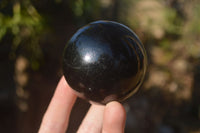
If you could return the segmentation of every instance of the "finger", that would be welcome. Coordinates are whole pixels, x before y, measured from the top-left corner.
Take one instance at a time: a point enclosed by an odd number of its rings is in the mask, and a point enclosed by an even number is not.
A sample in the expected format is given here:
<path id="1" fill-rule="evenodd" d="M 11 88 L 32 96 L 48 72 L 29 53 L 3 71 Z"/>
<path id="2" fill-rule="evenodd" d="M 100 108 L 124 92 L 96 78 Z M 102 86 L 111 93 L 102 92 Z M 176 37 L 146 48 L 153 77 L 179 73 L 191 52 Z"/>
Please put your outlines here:
<path id="1" fill-rule="evenodd" d="M 77 133 L 100 133 L 102 131 L 102 127 L 103 117 L 105 106 L 101 105 L 92 105 L 89 110 L 87 114 L 81 124 L 79 128 Z"/>
<path id="2" fill-rule="evenodd" d="M 64 77 L 62 77 L 56 89 L 53 97 L 45 114 L 43 118 L 41 126 L 39 130 L 39 133 L 63 133 L 66 131 L 71 110 L 76 99 L 76 96 L 71 89 L 67 83 Z"/>
<path id="3" fill-rule="evenodd" d="M 103 119 L 103 127 L 102 132 L 105 133 L 124 133 L 125 124 L 126 118 L 126 113 L 124 108 L 120 103 L 113 101 L 115 102 L 111 102 L 106 105 Z"/>

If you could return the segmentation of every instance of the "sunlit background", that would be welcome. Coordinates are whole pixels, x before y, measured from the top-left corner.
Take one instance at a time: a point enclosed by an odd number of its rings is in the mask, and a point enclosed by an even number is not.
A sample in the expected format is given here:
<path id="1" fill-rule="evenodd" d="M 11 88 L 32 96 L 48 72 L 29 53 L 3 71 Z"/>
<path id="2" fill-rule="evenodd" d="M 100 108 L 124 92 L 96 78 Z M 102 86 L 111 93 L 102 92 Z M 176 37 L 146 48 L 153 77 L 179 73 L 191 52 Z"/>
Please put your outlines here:
<path id="1" fill-rule="evenodd" d="M 200 133 L 200 0 L 0 0 L 0 133 L 36 133 L 38 129 L 43 115 L 47 107 L 59 79 L 62 75 L 61 62 L 63 48 L 67 42 L 77 29 L 92 21 L 99 20 L 113 20 L 124 24 L 130 27 L 139 37 L 143 43 L 147 51 L 148 57 L 148 71 L 144 82 L 138 93 L 124 103 L 127 112 L 126 133 Z M 78 99 L 71 115 L 69 129 L 66 133 L 74 133 L 77 129 L 88 108 L 90 105 L 85 101 Z"/>

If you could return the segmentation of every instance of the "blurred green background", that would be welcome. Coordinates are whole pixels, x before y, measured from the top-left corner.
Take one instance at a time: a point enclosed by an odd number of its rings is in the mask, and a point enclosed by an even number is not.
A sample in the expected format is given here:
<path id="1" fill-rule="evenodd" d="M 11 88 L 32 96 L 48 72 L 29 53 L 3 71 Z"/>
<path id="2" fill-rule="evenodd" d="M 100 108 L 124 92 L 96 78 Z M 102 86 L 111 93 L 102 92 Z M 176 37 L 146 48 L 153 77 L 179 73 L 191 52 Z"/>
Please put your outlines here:
<path id="1" fill-rule="evenodd" d="M 59 79 L 62 75 L 61 62 L 63 48 L 67 42 L 77 29 L 92 21 L 99 20 L 112 20 L 123 23 L 131 28 L 139 37 L 143 43 L 147 51 L 149 61 L 147 74 L 144 82 L 139 92 L 125 102 L 124 105 L 127 111 L 126 133 L 200 133 L 200 1 L 196 0 L 45 0 L 41 1 L 35 0 L 0 0 L 0 132 L 5 133 L 35 133 L 38 129 L 43 115 L 47 107 Z M 85 101 L 78 99 L 72 112 L 68 133 L 74 133 L 77 129 L 83 117 L 90 105 Z"/>

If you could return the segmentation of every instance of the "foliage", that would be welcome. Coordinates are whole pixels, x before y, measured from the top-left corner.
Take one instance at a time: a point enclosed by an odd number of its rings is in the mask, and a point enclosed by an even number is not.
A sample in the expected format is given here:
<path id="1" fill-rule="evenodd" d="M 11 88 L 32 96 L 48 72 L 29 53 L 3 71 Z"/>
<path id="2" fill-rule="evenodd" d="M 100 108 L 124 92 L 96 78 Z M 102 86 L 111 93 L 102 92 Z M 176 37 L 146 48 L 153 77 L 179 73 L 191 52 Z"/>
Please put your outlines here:
<path id="1" fill-rule="evenodd" d="M 42 18 L 35 8 L 30 2 L 31 1 L 27 1 L 23 0 L 25 1 L 18 1 L 11 3 L 4 1 L 1 2 L 3 6 L 0 7 L 0 36 L 0 42 L 1 44 L 4 38 L 4 37 L 8 36 L 12 40 L 12 44 L 10 54 L 10 56 L 13 60 L 16 56 L 16 51 L 20 49 L 24 50 L 20 52 L 22 52 L 28 56 L 31 60 L 31 64 L 34 70 L 38 68 L 38 59 L 40 59 L 42 55 L 42 53 L 39 45 L 39 41 L 41 33 L 43 30 L 43 20 Z M 11 9 L 10 11 L 8 10 Z"/>
<path id="2" fill-rule="evenodd" d="M 75 23 L 79 23 L 77 24 L 81 25 L 91 22 L 89 21 L 94 21 L 94 19 L 99 17 L 100 15 L 100 8 L 99 1 L 89 0 L 70 0 L 69 4 L 75 19 Z"/>

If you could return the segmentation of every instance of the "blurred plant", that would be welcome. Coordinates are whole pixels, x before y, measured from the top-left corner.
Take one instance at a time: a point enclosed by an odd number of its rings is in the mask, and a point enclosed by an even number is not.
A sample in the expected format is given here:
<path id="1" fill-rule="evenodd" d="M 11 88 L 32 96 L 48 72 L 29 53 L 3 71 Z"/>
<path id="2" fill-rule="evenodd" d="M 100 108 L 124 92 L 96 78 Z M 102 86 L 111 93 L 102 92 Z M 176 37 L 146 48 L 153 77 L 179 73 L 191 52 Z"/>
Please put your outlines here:
<path id="1" fill-rule="evenodd" d="M 179 16 L 174 8 L 169 7 L 162 3 L 162 0 L 143 0 L 137 1 L 139 0 L 134 1 L 126 0 L 126 3 L 124 2 L 127 5 L 132 8 L 127 8 L 122 11 L 120 17 L 121 20 L 123 20 L 134 29 L 139 29 L 143 32 L 144 32 L 156 39 L 161 39 L 167 34 L 178 35 L 182 33 L 181 29 L 182 29 L 183 24 L 180 16 Z"/>
<path id="2" fill-rule="evenodd" d="M 3 43 L 4 38 L 9 37 L 9 40 L 12 40 L 11 50 L 10 53 L 10 57 L 11 59 L 15 59 L 18 51 L 22 52 L 30 61 L 31 65 L 31 67 L 35 70 L 39 68 L 39 62 L 37 62 L 41 59 L 42 55 L 41 49 L 39 43 L 40 36 L 43 30 L 44 26 L 43 19 L 34 7 L 29 0 L 15 1 L 9 1 L 3 0 L 2 2 L 1 0 L 0 13 L 0 43 Z"/>
<path id="3" fill-rule="evenodd" d="M 77 23 L 82 25 L 89 22 L 94 21 L 94 19 L 98 18 L 100 15 L 100 5 L 99 0 L 96 1 L 92 0 L 70 0 L 69 3 L 69 7 L 70 7 L 75 18 L 75 22 L 77 22 Z"/>
<path id="4" fill-rule="evenodd" d="M 182 43 L 186 46 L 188 50 L 188 54 L 189 54 L 194 58 L 200 58 L 200 45 L 199 41 L 200 35 L 200 24 L 199 26 L 200 21 L 199 17 L 200 11 L 200 3 L 199 1 L 195 1 L 192 3 L 188 3 L 189 6 L 186 11 L 187 13 L 188 19 L 184 27 L 184 35 L 182 41 Z"/>

